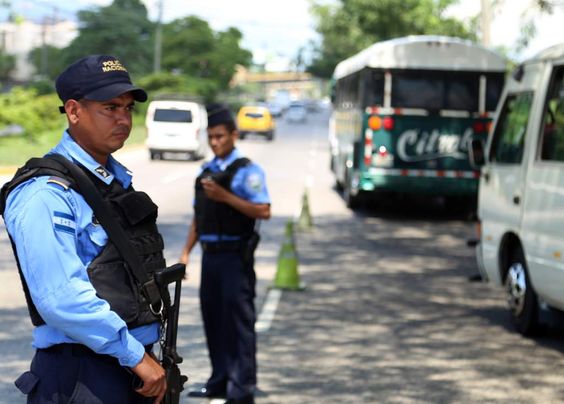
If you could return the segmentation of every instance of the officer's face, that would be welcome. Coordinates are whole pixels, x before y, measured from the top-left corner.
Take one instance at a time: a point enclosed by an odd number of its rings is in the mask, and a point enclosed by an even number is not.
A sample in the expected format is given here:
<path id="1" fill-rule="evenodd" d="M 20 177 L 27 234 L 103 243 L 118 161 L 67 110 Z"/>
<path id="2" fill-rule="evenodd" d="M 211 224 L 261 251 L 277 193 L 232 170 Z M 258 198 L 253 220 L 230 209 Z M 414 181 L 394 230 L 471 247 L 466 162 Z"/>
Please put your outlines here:
<path id="1" fill-rule="evenodd" d="M 224 158 L 233 150 L 238 134 L 236 130 L 230 132 L 225 125 L 221 124 L 216 126 L 210 127 L 208 129 L 208 141 L 214 155 L 220 158 Z"/>
<path id="2" fill-rule="evenodd" d="M 96 159 L 100 163 L 104 165 L 109 155 L 122 147 L 129 136 L 132 126 L 132 112 L 134 105 L 134 98 L 129 92 L 107 101 L 99 102 L 95 101 L 83 100 L 76 102 L 76 107 L 69 116 L 71 134 L 77 143 Z"/>

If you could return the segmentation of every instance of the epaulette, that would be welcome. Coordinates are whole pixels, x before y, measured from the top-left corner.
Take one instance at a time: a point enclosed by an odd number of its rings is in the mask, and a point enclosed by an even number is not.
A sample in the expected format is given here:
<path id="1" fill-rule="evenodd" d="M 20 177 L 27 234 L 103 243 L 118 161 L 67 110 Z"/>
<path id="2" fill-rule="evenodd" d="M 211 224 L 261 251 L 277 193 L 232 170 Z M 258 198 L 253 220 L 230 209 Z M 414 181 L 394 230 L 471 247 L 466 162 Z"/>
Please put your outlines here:
<path id="1" fill-rule="evenodd" d="M 62 187 L 66 190 L 68 190 L 70 187 L 70 182 L 67 180 L 63 178 L 55 176 L 51 176 L 47 181 L 47 183 L 53 183 L 58 185 Z"/>

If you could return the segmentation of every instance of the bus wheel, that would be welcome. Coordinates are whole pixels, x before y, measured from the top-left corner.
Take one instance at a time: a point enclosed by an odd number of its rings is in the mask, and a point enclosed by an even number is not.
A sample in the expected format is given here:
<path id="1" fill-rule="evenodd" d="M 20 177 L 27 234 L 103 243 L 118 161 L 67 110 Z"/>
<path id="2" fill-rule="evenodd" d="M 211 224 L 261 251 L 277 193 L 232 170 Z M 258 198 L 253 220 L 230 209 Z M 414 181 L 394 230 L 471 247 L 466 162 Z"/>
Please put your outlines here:
<path id="1" fill-rule="evenodd" d="M 520 247 L 516 247 L 510 253 L 505 281 L 505 288 L 507 301 L 510 309 L 513 323 L 518 332 L 524 335 L 533 335 L 537 333 L 539 329 L 538 298 L 531 284 L 527 269 L 524 255 Z"/>
<path id="2" fill-rule="evenodd" d="M 343 198 L 345 201 L 347 207 L 353 210 L 354 210 L 360 207 L 361 201 L 360 193 L 354 194 L 352 192 L 351 186 L 350 179 L 347 178 L 345 184 L 343 188 Z"/>

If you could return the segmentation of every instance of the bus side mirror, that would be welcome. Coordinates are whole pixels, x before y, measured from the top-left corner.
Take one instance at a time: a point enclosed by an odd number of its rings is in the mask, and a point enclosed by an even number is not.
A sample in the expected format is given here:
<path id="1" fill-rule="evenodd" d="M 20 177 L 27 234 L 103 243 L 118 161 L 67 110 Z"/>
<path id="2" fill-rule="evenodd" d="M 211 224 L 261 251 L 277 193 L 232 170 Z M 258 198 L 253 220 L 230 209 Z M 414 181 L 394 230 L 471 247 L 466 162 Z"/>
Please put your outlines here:
<path id="1" fill-rule="evenodd" d="M 469 161 L 471 166 L 475 169 L 479 168 L 485 164 L 484 145 L 484 141 L 477 139 L 473 139 L 470 144 L 469 153 Z"/>

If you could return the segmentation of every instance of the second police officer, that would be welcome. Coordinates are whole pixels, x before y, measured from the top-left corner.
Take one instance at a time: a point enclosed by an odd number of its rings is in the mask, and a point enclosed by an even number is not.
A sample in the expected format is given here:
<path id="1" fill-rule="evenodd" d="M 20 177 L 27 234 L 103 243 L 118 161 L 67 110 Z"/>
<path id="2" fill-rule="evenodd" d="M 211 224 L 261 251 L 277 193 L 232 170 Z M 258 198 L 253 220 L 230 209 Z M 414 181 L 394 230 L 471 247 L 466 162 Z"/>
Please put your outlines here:
<path id="1" fill-rule="evenodd" d="M 221 104 L 208 105 L 208 140 L 215 157 L 204 165 L 196 180 L 195 213 L 182 254 L 181 262 L 187 263 L 189 255 L 195 244 L 199 241 L 202 249 L 202 260 L 200 294 L 201 310 L 212 369 L 212 374 L 203 388 L 189 393 L 191 397 L 227 397 L 227 403 L 253 403 L 256 384 L 256 337 L 254 329 L 256 316 L 254 304 L 255 290 L 254 251 L 258 242 L 257 219 L 270 219 L 270 200 L 266 185 L 264 172 L 258 165 L 243 157 L 241 151 L 234 146 L 239 135 L 235 123 L 227 107 Z"/>

